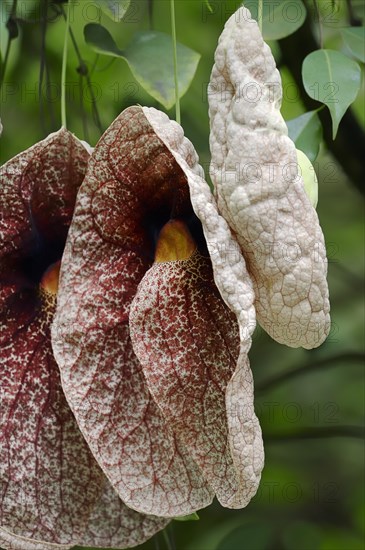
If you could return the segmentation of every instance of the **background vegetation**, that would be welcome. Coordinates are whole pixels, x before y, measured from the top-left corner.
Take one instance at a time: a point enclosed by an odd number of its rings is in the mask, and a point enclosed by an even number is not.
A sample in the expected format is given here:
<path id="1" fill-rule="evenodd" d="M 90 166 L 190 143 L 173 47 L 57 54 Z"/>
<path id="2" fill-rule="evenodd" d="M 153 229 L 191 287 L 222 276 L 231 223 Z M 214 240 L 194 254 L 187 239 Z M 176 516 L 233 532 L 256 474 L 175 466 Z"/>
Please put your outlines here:
<path id="1" fill-rule="evenodd" d="M 200 513 L 200 521 L 181 522 L 173 521 L 167 530 L 144 545 L 140 549 L 213 550 L 358 550 L 364 549 L 364 463 L 362 429 L 364 409 L 363 350 L 363 218 L 362 195 L 364 191 L 364 86 L 341 122 L 336 140 L 332 141 L 332 122 L 326 107 L 319 113 L 324 135 L 315 165 L 319 181 L 318 212 L 326 239 L 329 261 L 329 281 L 333 327 L 325 344 L 315 350 L 290 349 L 273 342 L 259 327 L 255 334 L 250 357 L 256 388 L 256 409 L 261 422 L 266 451 L 266 464 L 259 493 L 245 510 L 225 510 L 216 503 Z M 26 0 L 18 3 L 11 25 L 8 21 L 13 2 L 1 2 L 1 41 L 3 60 L 7 46 L 8 30 L 19 35 L 12 40 L 4 82 L 1 90 L 3 134 L 0 144 L 2 163 L 60 127 L 60 79 L 65 23 L 58 2 Z M 100 12 L 92 2 L 75 0 L 70 21 L 78 52 L 70 41 L 66 81 L 68 128 L 94 145 L 102 132 L 124 108 L 135 103 L 162 108 L 136 81 L 124 60 L 95 54 L 84 40 L 83 30 L 86 24 L 101 22 L 110 32 L 121 49 L 125 48 L 136 31 L 153 29 L 171 34 L 169 0 L 133 0 L 122 22 L 116 22 Z M 325 0 L 315 3 L 308 0 L 306 21 L 296 32 L 278 41 L 270 42 L 283 78 L 284 98 L 282 112 L 287 121 L 322 105 L 305 94 L 300 70 L 305 56 L 321 45 L 354 56 L 344 41 L 341 29 L 365 23 L 364 1 Z M 215 0 L 208 3 L 203 0 L 175 0 L 177 40 L 199 53 L 202 57 L 191 85 L 181 101 L 181 121 L 187 135 L 194 144 L 205 167 L 209 164 L 209 127 L 206 91 L 218 37 L 226 20 L 239 6 L 239 2 Z"/>

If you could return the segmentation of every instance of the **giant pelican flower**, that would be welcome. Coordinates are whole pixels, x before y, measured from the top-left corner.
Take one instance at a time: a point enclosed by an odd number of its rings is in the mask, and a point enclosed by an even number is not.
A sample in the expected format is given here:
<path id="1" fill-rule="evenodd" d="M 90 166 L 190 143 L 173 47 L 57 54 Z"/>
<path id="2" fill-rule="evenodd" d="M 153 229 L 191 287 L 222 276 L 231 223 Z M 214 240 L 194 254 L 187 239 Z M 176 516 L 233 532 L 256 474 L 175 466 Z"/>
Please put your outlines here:
<path id="1" fill-rule="evenodd" d="M 28 549 L 68 548 L 75 544 L 116 547 L 138 545 L 166 524 L 166 520 L 149 515 L 172 517 L 188 514 L 209 504 L 215 494 L 224 507 L 243 508 L 257 490 L 263 463 L 262 437 L 253 406 L 253 384 L 247 356 L 257 316 L 264 328 L 277 340 L 292 346 L 316 347 L 324 340 L 330 326 L 324 242 L 317 218 L 298 175 L 294 143 L 289 140 L 280 112 L 281 82 L 271 54 L 248 10 L 242 8 L 228 21 L 217 49 L 209 93 L 211 122 L 212 176 L 216 196 L 210 192 L 192 144 L 184 137 L 181 127 L 154 109 L 132 107 L 121 114 L 102 137 L 90 159 L 86 176 L 79 193 L 58 279 L 59 264 L 78 189 L 85 172 L 88 154 L 83 145 L 64 129 L 8 162 L 2 169 L 3 187 L 0 200 L 0 286 L 2 407 L 0 461 L 0 542 L 3 548 Z M 261 89 L 261 100 L 254 103 L 241 92 L 252 82 Z M 50 327 L 58 299 L 52 330 L 53 354 L 50 345 Z M 253 179 L 249 170 L 253 164 L 259 169 Z M 62 387 L 54 355 L 61 371 Z"/>
<path id="2" fill-rule="evenodd" d="M 242 327 L 254 328 L 253 290 L 245 269 L 243 259 L 226 223 L 218 213 L 190 142 L 184 137 L 181 127 L 153 108 L 130 107 L 116 119 L 98 143 L 90 160 L 86 176 L 79 193 L 62 263 L 57 309 L 52 334 L 53 349 L 60 368 L 65 394 L 92 452 L 124 502 L 138 511 L 168 517 L 188 514 L 209 504 L 215 493 L 222 504 L 233 507 L 244 507 L 257 489 L 263 458 L 261 433 L 253 408 L 253 385 L 247 359 L 251 331 L 242 330 L 241 339 L 235 315 L 221 298 L 218 287 L 238 314 Z M 212 235 L 212 246 L 219 238 L 233 250 L 229 262 L 219 257 L 212 268 L 200 225 L 193 211 L 191 199 L 206 220 Z"/>
<path id="3" fill-rule="evenodd" d="M 128 547 L 140 544 L 166 525 L 166 520 L 142 515 L 128 508 L 118 497 L 93 457 L 79 429 L 62 391 L 59 373 L 51 348 L 50 327 L 56 304 L 59 265 L 78 190 L 85 173 L 89 155 L 84 145 L 64 128 L 9 161 L 1 168 L 0 219 L 0 396 L 1 405 L 0 426 L 0 544 L 3 549 L 32 550 L 65 549 L 75 545 L 111 547 Z"/>
<path id="4" fill-rule="evenodd" d="M 210 96 L 212 167 L 215 197 L 211 193 L 191 142 L 185 138 L 181 127 L 157 110 L 133 106 L 122 113 L 103 135 L 92 154 L 85 179 L 79 192 L 62 262 L 57 310 L 52 329 L 52 343 L 66 397 L 92 453 L 123 501 L 136 511 L 168 517 L 188 514 L 209 504 L 215 494 L 222 505 L 234 508 L 244 507 L 257 490 L 263 463 L 262 437 L 253 404 L 253 384 L 247 356 L 257 312 L 265 329 L 280 341 L 295 346 L 313 347 L 323 342 L 329 327 L 326 263 L 323 238 L 317 217 L 298 174 L 294 145 L 289 139 L 280 113 L 281 89 L 280 77 L 271 54 L 248 10 L 241 8 L 227 23 L 217 50 L 211 90 L 222 90 Z M 263 103 L 240 102 L 240 86 L 254 79 L 263 89 Z M 255 162 L 261 171 L 255 183 L 242 177 L 249 163 Z M 266 160 L 281 170 L 289 165 L 289 178 L 271 177 Z M 267 78 L 279 87 L 272 102 L 268 101 Z M 288 255 L 294 245 L 296 257 Z"/>

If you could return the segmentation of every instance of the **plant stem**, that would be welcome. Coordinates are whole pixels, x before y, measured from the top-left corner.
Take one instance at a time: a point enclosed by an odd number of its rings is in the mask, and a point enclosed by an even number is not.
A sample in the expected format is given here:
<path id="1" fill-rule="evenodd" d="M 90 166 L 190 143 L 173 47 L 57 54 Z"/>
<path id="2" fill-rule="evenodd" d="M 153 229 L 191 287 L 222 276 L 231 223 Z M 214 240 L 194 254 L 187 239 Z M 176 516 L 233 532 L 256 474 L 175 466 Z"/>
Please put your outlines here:
<path id="1" fill-rule="evenodd" d="M 168 534 L 166 528 L 162 531 L 162 534 L 167 548 L 168 550 L 172 550 L 171 542 Z"/>
<path id="2" fill-rule="evenodd" d="M 149 28 L 151 30 L 153 30 L 153 0 L 148 0 L 148 10 Z"/>
<path id="3" fill-rule="evenodd" d="M 40 59 L 40 64 L 38 88 L 39 105 L 40 115 L 40 123 L 43 133 L 47 135 L 47 127 L 45 115 L 45 106 L 47 106 L 51 120 L 51 127 L 54 127 L 53 107 L 52 102 L 43 100 L 43 89 L 44 77 L 46 80 L 46 89 L 49 90 L 49 73 L 46 56 L 46 41 L 47 25 L 48 21 L 47 17 L 48 9 L 48 0 L 42 0 L 41 7 L 42 18 L 41 19 L 41 36 Z"/>
<path id="4" fill-rule="evenodd" d="M 10 51 L 11 43 L 14 38 L 14 36 L 12 36 L 10 28 L 8 28 L 8 36 L 5 54 L 4 56 L 4 60 L 1 67 L 0 74 L 0 91 L 3 84 L 7 65 L 9 57 Z M 11 20 L 15 19 L 16 13 L 17 4 L 17 0 L 13 0 L 13 1 L 9 15 L 8 22 L 8 24 Z"/>
<path id="5" fill-rule="evenodd" d="M 92 108 L 92 113 L 94 122 L 101 134 L 103 132 L 103 128 L 101 122 L 100 117 L 96 103 L 96 98 L 91 84 L 90 75 L 92 72 L 94 67 L 92 67 L 90 73 L 85 62 L 82 57 L 76 41 L 75 36 L 70 25 L 69 29 L 69 33 L 76 55 L 78 59 L 79 65 L 78 71 L 86 81 L 87 87 L 90 95 Z M 63 16 L 66 22 L 66 14 L 61 4 L 60 8 Z M 116 60 L 114 59 L 110 62 L 112 63 Z M 98 57 L 96 54 L 96 61 Z"/>
<path id="6" fill-rule="evenodd" d="M 319 0 L 314 0 L 314 2 L 317 18 L 318 21 L 319 35 L 320 48 L 323 49 L 323 29 L 322 27 L 321 16 L 318 1 Z"/>
<path id="7" fill-rule="evenodd" d="M 176 112 L 176 121 L 180 124 L 181 120 L 180 111 L 179 90 L 178 81 L 177 58 L 177 47 L 176 34 L 175 15 L 175 11 L 174 0 L 170 0 L 171 20 L 172 35 L 173 45 L 174 69 L 175 94 Z"/>
<path id="8" fill-rule="evenodd" d="M 347 0 L 347 5 L 349 16 L 349 24 L 352 26 L 360 26 L 362 25 L 362 21 L 360 18 L 356 17 L 352 4 L 352 0 Z"/>
<path id="9" fill-rule="evenodd" d="M 261 34 L 262 34 L 263 28 L 263 0 L 258 0 L 258 23 Z"/>
<path id="10" fill-rule="evenodd" d="M 67 3 L 66 25 L 64 41 L 63 54 L 62 63 L 61 86 L 61 122 L 63 127 L 67 128 L 66 113 L 66 76 L 67 60 L 68 40 L 70 24 L 70 11 L 69 6 Z"/>

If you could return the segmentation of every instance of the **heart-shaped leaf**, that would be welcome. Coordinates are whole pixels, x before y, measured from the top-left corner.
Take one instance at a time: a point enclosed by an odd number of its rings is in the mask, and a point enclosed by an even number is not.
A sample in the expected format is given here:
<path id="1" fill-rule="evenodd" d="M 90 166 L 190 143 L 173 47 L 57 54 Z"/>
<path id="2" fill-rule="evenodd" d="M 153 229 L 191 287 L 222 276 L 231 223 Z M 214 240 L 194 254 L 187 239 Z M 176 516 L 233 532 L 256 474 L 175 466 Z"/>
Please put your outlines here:
<path id="1" fill-rule="evenodd" d="M 92 23 L 85 26 L 84 34 L 86 42 L 92 49 L 98 53 L 122 58 L 126 60 L 135 78 L 148 93 L 163 105 L 166 109 L 170 109 L 175 104 L 175 93 L 172 40 L 170 36 L 164 33 L 153 31 L 137 32 L 124 50 L 119 49 L 108 30 L 99 24 Z M 183 96 L 189 87 L 194 75 L 201 55 L 178 42 L 177 47 L 177 54 L 179 89 L 179 96 Z"/>
<path id="2" fill-rule="evenodd" d="M 356 58 L 365 64 L 365 27 L 349 27 L 341 30 L 341 34 L 345 44 L 350 51 L 354 56 Z"/>
<path id="3" fill-rule="evenodd" d="M 121 21 L 124 17 L 130 5 L 130 0 L 92 0 L 92 3 L 96 4 L 109 18 L 116 22 Z"/>
<path id="4" fill-rule="evenodd" d="M 274 2 L 262 2 L 263 13 L 262 20 L 262 33 L 265 40 L 275 40 L 283 38 L 292 34 L 304 23 L 306 16 L 306 9 L 302 0 L 279 0 Z M 258 0 L 244 1 L 244 5 L 250 10 L 252 18 L 258 21 Z"/>
<path id="5" fill-rule="evenodd" d="M 317 111 L 310 111 L 299 116 L 294 119 L 287 121 L 289 136 L 295 144 L 297 148 L 304 152 L 311 162 L 315 160 L 318 154 L 323 132 L 321 123 L 317 113 Z"/>
<path id="6" fill-rule="evenodd" d="M 310 53 L 304 60 L 302 70 L 302 76 L 305 89 L 310 97 L 327 105 L 331 113 L 333 130 L 333 139 L 335 139 L 338 129 L 339 124 L 347 109 L 355 99 L 360 88 L 361 82 L 361 69 L 357 62 L 349 58 L 340 52 L 328 49 L 322 49 Z"/>

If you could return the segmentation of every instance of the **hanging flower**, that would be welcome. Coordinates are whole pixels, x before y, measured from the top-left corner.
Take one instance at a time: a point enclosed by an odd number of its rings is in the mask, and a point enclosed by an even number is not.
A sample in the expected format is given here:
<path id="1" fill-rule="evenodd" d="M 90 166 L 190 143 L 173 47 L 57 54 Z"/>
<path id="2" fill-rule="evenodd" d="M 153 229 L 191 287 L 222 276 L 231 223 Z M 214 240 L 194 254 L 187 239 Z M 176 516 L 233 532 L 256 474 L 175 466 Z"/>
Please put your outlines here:
<path id="1" fill-rule="evenodd" d="M 279 112 L 281 91 L 269 105 L 240 106 L 234 88 L 255 78 L 265 91 L 266 75 L 282 88 L 272 57 L 247 9 L 237 13 L 228 21 L 216 53 L 216 64 L 212 74 L 213 88 L 225 91 L 211 98 L 212 148 L 212 173 L 218 205 L 209 190 L 192 144 L 184 137 L 182 128 L 158 110 L 138 107 L 129 108 L 116 119 L 97 144 L 79 194 L 63 260 L 57 310 L 52 330 L 52 341 L 66 396 L 94 456 L 124 502 L 136 511 L 168 517 L 188 514 L 209 504 L 215 494 L 222 505 L 234 508 L 244 507 L 257 490 L 263 463 L 262 434 L 253 408 L 253 384 L 247 356 L 255 323 L 255 308 L 265 329 L 278 340 L 294 346 L 314 347 L 322 342 L 329 329 L 329 311 L 323 238 L 315 211 L 307 198 L 297 168 L 294 144 L 288 138 Z M 294 160 L 289 180 L 269 179 L 265 163 L 274 161 L 281 170 Z M 255 162 L 262 172 L 255 186 L 241 177 L 241 168 L 247 168 L 247 162 Z M 276 248 L 290 252 L 290 246 L 300 247 L 299 258 L 281 257 Z M 248 35 L 250 56 L 244 54 Z"/>
<path id="2" fill-rule="evenodd" d="M 226 25 L 218 46 L 209 90 L 212 158 L 211 173 L 216 195 L 212 196 L 192 144 L 186 139 L 180 126 L 155 109 L 133 107 L 123 112 L 103 135 L 90 159 L 85 147 L 64 128 L 7 163 L 2 169 L 4 185 L 0 199 L 0 301 L 1 391 L 2 405 L 0 460 L 0 544 L 5 548 L 27 549 L 68 548 L 76 544 L 114 547 L 138 545 L 167 524 L 166 518 L 189 514 L 209 504 L 215 495 L 224 507 L 245 507 L 257 490 L 263 465 L 262 435 L 253 407 L 253 383 L 247 355 L 257 317 L 264 328 L 281 343 L 310 348 L 321 344 L 330 327 L 324 239 L 317 218 L 298 175 L 294 143 L 289 140 L 280 112 L 281 82 L 272 57 L 247 9 L 241 7 Z M 242 93 L 247 84 L 260 87 L 260 101 L 253 102 Z M 86 177 L 75 199 L 89 160 Z M 75 212 L 65 246 L 75 202 Z M 50 344 L 51 322 L 53 351 Z"/>
<path id="3" fill-rule="evenodd" d="M 51 349 L 50 326 L 56 306 L 59 266 L 78 190 L 85 173 L 89 155 L 83 144 L 64 128 L 9 161 L 1 168 L 0 219 L 0 388 L 1 413 L 0 420 L 0 546 L 7 549 L 42 550 L 56 548 L 68 548 L 77 544 L 88 546 L 128 547 L 140 544 L 166 525 L 166 520 L 144 516 L 126 507 L 117 496 L 92 456 L 67 403 L 61 387 L 58 368 Z"/>
<path id="4" fill-rule="evenodd" d="M 263 463 L 261 431 L 253 409 L 253 386 L 247 356 L 255 320 L 252 285 L 247 275 L 241 253 L 225 221 L 218 213 L 191 144 L 184 136 L 181 127 L 153 108 L 130 107 L 116 119 L 98 143 L 91 158 L 86 176 L 79 193 L 62 263 L 57 311 L 52 332 L 53 349 L 59 366 L 66 396 L 92 452 L 124 502 L 138 511 L 169 517 L 188 514 L 209 504 L 215 494 L 224 506 L 244 507 L 256 491 Z M 211 235 L 209 246 L 224 245 L 233 253 L 227 258 L 217 246 L 217 259 L 212 266 L 199 221 L 193 211 L 192 203 Z M 221 295 L 239 316 L 241 334 L 234 314 L 227 306 Z"/>

